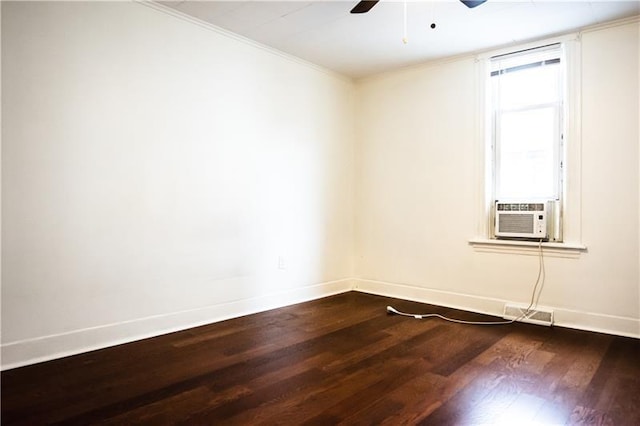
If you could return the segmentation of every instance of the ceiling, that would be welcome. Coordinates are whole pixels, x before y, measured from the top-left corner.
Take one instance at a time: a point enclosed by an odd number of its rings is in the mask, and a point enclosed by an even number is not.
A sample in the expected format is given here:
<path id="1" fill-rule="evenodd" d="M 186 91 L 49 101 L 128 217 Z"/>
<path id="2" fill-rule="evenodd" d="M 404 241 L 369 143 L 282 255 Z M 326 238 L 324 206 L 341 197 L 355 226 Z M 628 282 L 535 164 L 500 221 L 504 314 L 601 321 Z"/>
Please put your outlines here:
<path id="1" fill-rule="evenodd" d="M 370 12 L 363 14 L 349 14 L 350 9 L 359 1 L 330 0 L 318 1 L 188 1 L 158 1 L 169 7 L 237 34 L 353 78 L 358 78 L 435 59 L 484 50 L 569 32 L 588 26 L 640 14 L 640 0 L 610 1 L 490 0 L 472 10 L 456 0 L 407 1 L 407 44 L 403 42 L 404 32 L 404 2 L 400 0 L 381 0 Z"/>

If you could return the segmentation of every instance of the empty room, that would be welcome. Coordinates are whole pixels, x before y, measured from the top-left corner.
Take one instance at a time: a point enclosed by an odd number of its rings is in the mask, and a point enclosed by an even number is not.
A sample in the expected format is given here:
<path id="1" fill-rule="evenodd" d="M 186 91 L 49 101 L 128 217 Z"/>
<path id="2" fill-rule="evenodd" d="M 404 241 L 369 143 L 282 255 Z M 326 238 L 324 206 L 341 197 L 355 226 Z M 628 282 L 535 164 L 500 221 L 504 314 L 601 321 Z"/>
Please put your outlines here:
<path id="1" fill-rule="evenodd" d="M 2 235 L 1 248 L 1 423 L 8 425 L 65 424 L 247 424 L 640 425 L 640 1 L 456 0 L 412 1 L 0 1 L 1 6 Z"/>

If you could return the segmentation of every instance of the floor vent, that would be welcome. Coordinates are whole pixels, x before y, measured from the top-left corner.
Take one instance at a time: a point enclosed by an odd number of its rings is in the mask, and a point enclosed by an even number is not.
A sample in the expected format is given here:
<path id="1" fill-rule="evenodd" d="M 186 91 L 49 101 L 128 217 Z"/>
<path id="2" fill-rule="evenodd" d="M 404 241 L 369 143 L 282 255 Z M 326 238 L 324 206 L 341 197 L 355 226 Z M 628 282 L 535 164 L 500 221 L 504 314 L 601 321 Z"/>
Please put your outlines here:
<path id="1" fill-rule="evenodd" d="M 549 308 L 538 307 L 530 309 L 527 313 L 527 305 L 521 305 L 506 303 L 504 309 L 503 318 L 510 320 L 515 319 L 520 322 L 530 323 L 540 325 L 551 326 L 553 323 L 553 310 Z"/>

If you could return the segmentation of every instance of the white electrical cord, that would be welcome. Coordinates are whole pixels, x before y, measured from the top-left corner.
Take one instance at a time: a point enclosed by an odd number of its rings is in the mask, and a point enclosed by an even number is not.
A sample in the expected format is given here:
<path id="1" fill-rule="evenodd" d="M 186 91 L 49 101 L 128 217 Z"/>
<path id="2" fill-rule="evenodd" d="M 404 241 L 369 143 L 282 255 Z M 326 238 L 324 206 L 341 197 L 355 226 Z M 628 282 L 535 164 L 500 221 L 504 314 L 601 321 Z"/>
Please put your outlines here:
<path id="1" fill-rule="evenodd" d="M 536 307 L 538 303 L 541 293 L 544 287 L 545 275 L 545 269 L 544 264 L 542 244 L 542 240 L 540 240 L 539 245 L 539 268 L 538 277 L 536 281 L 536 284 L 533 291 L 531 300 L 529 305 L 527 309 L 527 313 L 533 308 L 531 307 Z M 536 297 L 535 294 L 539 282 L 540 284 L 540 289 Z M 534 295 L 536 300 L 534 302 Z M 542 276 L 542 280 L 540 280 Z"/>
<path id="2" fill-rule="evenodd" d="M 493 325 L 510 324 L 516 321 L 515 319 L 513 320 L 490 322 L 478 321 L 467 321 L 451 318 L 438 314 L 433 313 L 427 314 L 411 314 L 402 312 L 397 310 L 391 306 L 387 306 L 387 313 L 393 313 L 398 315 L 412 317 L 416 319 L 423 319 L 431 317 L 436 317 L 448 321 L 461 324 L 478 325 Z"/>
<path id="3" fill-rule="evenodd" d="M 518 317 L 511 320 L 499 321 L 468 321 L 451 318 L 436 313 L 422 314 L 412 314 L 399 311 L 391 306 L 386 307 L 387 313 L 410 317 L 417 319 L 423 319 L 433 317 L 439 318 L 451 322 L 470 325 L 504 325 L 511 324 L 529 316 L 532 312 L 531 311 L 537 304 L 544 285 L 545 273 L 543 257 L 542 240 L 540 240 L 538 245 L 539 251 L 539 267 L 538 274 L 531 296 L 531 300 L 529 305 L 523 313 L 523 314 Z M 538 286 L 540 286 L 540 290 L 538 291 Z"/>

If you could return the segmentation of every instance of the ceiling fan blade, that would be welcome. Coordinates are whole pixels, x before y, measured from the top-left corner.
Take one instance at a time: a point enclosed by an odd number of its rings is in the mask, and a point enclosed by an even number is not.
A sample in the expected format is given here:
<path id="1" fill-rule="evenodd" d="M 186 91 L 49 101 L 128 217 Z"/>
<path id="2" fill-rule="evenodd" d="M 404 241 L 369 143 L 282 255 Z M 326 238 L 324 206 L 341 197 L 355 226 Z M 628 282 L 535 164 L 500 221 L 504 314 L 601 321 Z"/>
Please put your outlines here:
<path id="1" fill-rule="evenodd" d="M 376 0 L 374 1 L 360 1 L 350 12 L 350 13 L 355 14 L 365 13 L 369 11 L 380 0 Z"/>
<path id="2" fill-rule="evenodd" d="M 469 8 L 474 8 L 486 2 L 488 0 L 460 0 L 463 4 Z"/>

